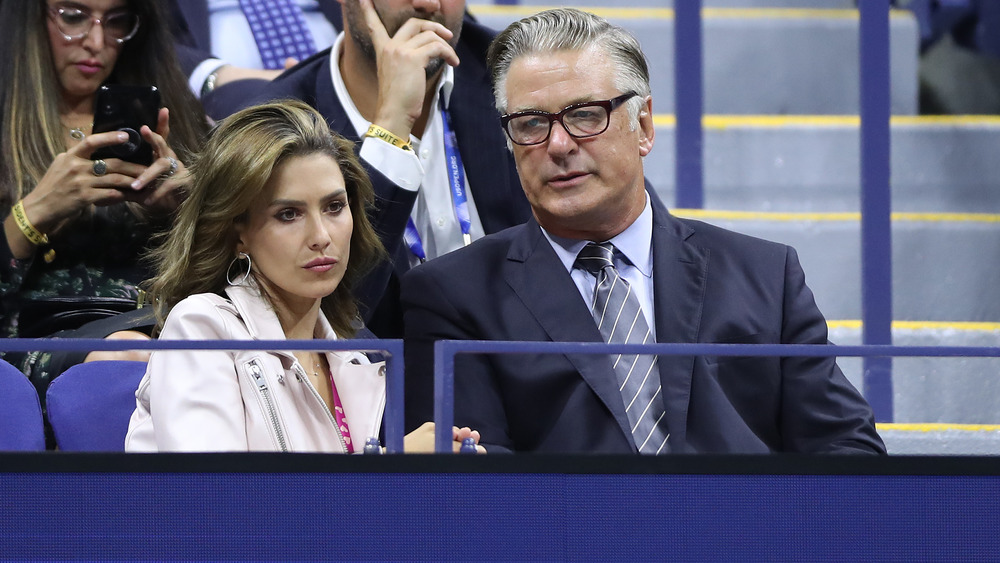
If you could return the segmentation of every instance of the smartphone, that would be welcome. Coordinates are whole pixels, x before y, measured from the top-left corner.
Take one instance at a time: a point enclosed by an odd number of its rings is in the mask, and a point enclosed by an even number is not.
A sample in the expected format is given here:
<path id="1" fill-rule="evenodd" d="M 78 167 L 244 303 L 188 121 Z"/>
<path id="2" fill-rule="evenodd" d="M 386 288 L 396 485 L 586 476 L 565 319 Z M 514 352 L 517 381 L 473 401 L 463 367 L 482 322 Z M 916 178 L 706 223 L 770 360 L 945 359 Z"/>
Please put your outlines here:
<path id="1" fill-rule="evenodd" d="M 116 158 L 147 166 L 153 162 L 153 148 L 143 139 L 139 132 L 143 124 L 155 131 L 160 107 L 160 93 L 155 86 L 105 85 L 98 90 L 96 97 L 93 128 L 93 133 L 113 131 L 123 131 L 129 135 L 129 139 L 124 143 L 100 148 L 91 155 L 91 159 Z"/>

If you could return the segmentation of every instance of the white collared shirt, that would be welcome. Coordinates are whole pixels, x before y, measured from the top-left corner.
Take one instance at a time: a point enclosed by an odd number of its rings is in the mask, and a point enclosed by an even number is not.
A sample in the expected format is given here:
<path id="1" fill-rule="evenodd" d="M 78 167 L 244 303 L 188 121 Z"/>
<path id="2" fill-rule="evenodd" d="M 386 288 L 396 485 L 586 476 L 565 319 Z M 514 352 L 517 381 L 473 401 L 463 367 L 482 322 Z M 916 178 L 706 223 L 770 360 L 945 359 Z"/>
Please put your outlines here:
<path id="1" fill-rule="evenodd" d="M 614 256 L 615 266 L 621 275 L 631 286 L 639 299 L 642 310 L 654 338 L 655 331 L 652 240 L 653 225 L 651 204 L 647 193 L 645 206 L 639 217 L 628 227 L 610 240 L 617 250 Z M 586 270 L 573 267 L 579 252 L 591 241 L 563 238 L 552 234 L 542 228 L 543 233 L 564 266 L 570 274 L 587 306 L 592 307 L 596 282 L 596 277 Z M 628 260 L 623 260 L 621 255 L 625 256 Z"/>
<path id="2" fill-rule="evenodd" d="M 444 147 L 443 118 L 440 110 L 435 109 L 429 117 L 422 138 L 410 137 L 414 152 L 405 151 L 379 139 L 364 137 L 360 154 L 361 158 L 400 187 L 418 192 L 411 216 L 419 233 L 428 260 L 464 246 L 462 232 L 455 212 Z M 360 113 L 348 93 L 338 65 L 344 36 L 341 32 L 333 46 L 330 69 L 335 91 L 358 136 L 363 135 L 371 124 Z M 454 69 L 445 64 L 431 107 L 437 109 L 442 98 L 447 108 L 454 83 Z M 482 224 L 466 177 L 465 186 L 471 225 L 471 238 L 475 240 L 485 235 Z M 417 263 L 416 257 L 411 255 L 411 266 Z"/>

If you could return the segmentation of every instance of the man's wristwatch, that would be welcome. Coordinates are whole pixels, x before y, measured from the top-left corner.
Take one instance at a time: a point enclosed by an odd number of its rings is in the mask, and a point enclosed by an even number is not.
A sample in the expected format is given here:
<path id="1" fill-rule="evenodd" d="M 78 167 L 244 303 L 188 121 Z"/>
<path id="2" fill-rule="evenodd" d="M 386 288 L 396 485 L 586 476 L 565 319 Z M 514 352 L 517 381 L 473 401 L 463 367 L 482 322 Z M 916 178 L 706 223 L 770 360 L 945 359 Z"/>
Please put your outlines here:
<path id="1" fill-rule="evenodd" d="M 218 77 L 219 70 L 217 69 L 208 75 L 204 82 L 200 93 L 200 97 L 203 97 L 212 92 L 215 88 Z"/>

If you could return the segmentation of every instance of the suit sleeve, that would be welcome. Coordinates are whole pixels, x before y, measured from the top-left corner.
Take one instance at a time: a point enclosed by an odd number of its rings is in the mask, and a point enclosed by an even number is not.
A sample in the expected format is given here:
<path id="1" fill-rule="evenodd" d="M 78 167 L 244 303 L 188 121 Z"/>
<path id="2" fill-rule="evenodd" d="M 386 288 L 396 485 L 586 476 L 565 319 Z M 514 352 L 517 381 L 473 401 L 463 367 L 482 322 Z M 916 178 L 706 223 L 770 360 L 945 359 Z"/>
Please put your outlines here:
<path id="1" fill-rule="evenodd" d="M 172 350 L 153 352 L 148 367 L 150 379 L 150 410 L 157 448 L 159 452 L 182 451 L 187 452 L 210 451 L 244 451 L 248 449 L 246 433 L 245 411 L 233 354 L 222 350 Z M 226 321 L 217 307 L 198 298 L 189 298 L 176 306 L 169 315 L 160 336 L 160 340 L 212 340 L 234 338 L 226 328 Z"/>
<path id="2" fill-rule="evenodd" d="M 812 453 L 851 453 L 886 454 L 884 444 L 876 432 L 872 410 L 866 401 L 847 379 L 836 363 L 836 357 L 789 357 L 781 359 L 782 377 L 781 428 L 785 451 Z M 815 304 L 813 295 L 806 285 L 804 275 L 795 251 L 789 247 L 786 259 L 781 342 L 789 344 L 828 344 L 827 322 Z"/>
<path id="3" fill-rule="evenodd" d="M 354 293 L 366 322 L 371 321 L 371 315 L 386 293 L 391 278 L 396 268 L 395 262 L 406 258 L 398 258 L 407 222 L 418 192 L 401 188 L 363 160 L 361 161 L 372 182 L 375 193 L 375 201 L 373 207 L 368 210 L 368 218 L 388 254 L 389 259 L 381 262 L 364 278 Z M 401 264 L 404 271 L 408 264 Z"/>
<path id="4" fill-rule="evenodd" d="M 434 417 L 434 342 L 438 340 L 477 340 L 485 338 L 475 329 L 474 324 L 453 298 L 456 292 L 438 277 L 446 273 L 441 269 L 435 269 L 423 265 L 409 271 L 403 278 L 402 288 L 405 328 L 406 406 L 407 432 Z M 500 392 L 492 373 L 488 356 L 480 354 L 465 354 L 456 356 L 455 371 L 455 424 L 460 427 L 468 426 L 482 434 L 481 444 L 491 453 L 509 452 L 513 446 Z"/>
<path id="5" fill-rule="evenodd" d="M 200 50 L 187 44 L 177 41 L 175 44 L 175 48 L 181 68 L 185 76 L 189 77 L 199 65 L 206 60 L 214 58 L 212 54 L 208 52 Z"/>
<path id="6" fill-rule="evenodd" d="M 198 41 L 192 32 L 177 0 L 168 0 L 167 5 L 164 11 L 167 15 L 171 34 L 174 40 L 177 56 L 185 76 L 190 76 L 191 72 L 203 61 L 212 57 L 211 53 L 199 48 Z"/>

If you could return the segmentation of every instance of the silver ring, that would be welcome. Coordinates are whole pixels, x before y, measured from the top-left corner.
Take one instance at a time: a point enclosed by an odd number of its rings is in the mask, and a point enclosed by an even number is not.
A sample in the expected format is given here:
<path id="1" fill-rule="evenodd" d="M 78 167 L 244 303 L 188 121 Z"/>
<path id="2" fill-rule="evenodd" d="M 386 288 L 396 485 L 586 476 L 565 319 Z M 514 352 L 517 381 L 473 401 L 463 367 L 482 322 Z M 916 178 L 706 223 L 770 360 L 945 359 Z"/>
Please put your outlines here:
<path id="1" fill-rule="evenodd" d="M 92 171 L 93 175 L 99 177 L 105 175 L 107 172 L 107 165 L 105 161 L 101 159 L 93 160 Z"/>
<path id="2" fill-rule="evenodd" d="M 174 158 L 168 156 L 167 159 L 170 163 L 170 169 L 161 175 L 167 177 L 172 177 L 176 172 L 180 163 Z"/>

